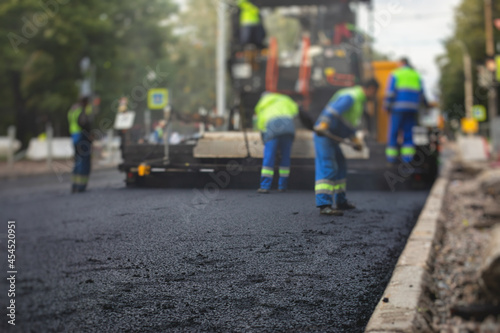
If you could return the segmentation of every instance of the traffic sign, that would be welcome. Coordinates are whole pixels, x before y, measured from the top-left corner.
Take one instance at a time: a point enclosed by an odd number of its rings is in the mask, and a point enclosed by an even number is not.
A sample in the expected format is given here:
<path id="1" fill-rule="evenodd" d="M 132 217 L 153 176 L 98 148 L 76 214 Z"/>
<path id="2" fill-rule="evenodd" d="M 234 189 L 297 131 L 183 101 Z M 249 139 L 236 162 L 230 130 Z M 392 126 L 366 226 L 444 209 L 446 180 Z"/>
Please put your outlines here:
<path id="1" fill-rule="evenodd" d="M 461 121 L 461 125 L 462 131 L 466 134 L 474 134 L 478 132 L 479 131 L 479 127 L 478 123 L 475 119 L 469 118 L 462 118 Z"/>
<path id="2" fill-rule="evenodd" d="M 167 89 L 157 88 L 155 89 L 150 89 L 148 92 L 148 108 L 151 110 L 157 110 L 162 109 L 166 106 L 168 105 L 168 99 L 169 95 Z"/>
<path id="3" fill-rule="evenodd" d="M 485 121 L 487 117 L 487 113 L 486 108 L 482 105 L 474 105 L 472 111 L 472 118 L 479 122 L 483 122 Z"/>
<path id="4" fill-rule="evenodd" d="M 136 113 L 133 111 L 128 111 L 126 112 L 118 112 L 116 118 L 115 117 L 114 129 L 119 130 L 126 130 L 131 129 L 134 123 Z"/>

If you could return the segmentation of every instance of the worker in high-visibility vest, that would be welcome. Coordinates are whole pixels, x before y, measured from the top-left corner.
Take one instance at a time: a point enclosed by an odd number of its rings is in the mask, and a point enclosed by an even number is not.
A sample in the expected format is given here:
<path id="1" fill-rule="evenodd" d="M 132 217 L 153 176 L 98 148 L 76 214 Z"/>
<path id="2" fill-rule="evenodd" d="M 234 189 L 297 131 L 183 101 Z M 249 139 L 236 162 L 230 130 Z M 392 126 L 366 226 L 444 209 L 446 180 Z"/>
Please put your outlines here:
<path id="1" fill-rule="evenodd" d="M 262 21 L 260 13 L 260 9 L 256 6 L 249 0 L 238 0 L 238 5 L 240 12 L 240 42 L 242 45 L 253 44 L 260 48 L 264 47 L 263 43 L 266 35 L 264 27 Z"/>
<path id="2" fill-rule="evenodd" d="M 92 140 L 91 135 L 91 125 L 92 107 L 88 102 L 88 98 L 84 97 L 76 104 L 72 106 L 68 113 L 69 131 L 73 140 L 74 148 L 74 167 L 72 179 L 72 193 L 84 192 L 87 186 L 91 169 Z"/>
<path id="3" fill-rule="evenodd" d="M 341 139 L 349 138 L 356 150 L 363 150 L 363 143 L 356 135 L 356 128 L 360 125 L 364 110 L 364 105 L 367 100 L 375 97 L 379 86 L 377 80 L 371 79 L 361 85 L 342 89 L 336 93 L 323 110 L 314 127 L 315 132 L 314 139 L 316 155 L 315 159 L 316 181 L 315 185 L 316 205 L 320 210 L 320 214 L 342 216 L 343 210 L 354 209 L 354 205 L 347 200 L 346 193 L 346 183 L 347 169 L 346 160 L 340 147 L 339 142 L 322 133 L 332 134 Z M 336 207 L 332 207 L 335 202 Z"/>
<path id="4" fill-rule="evenodd" d="M 390 126 L 388 136 L 388 144 L 386 150 L 386 158 L 389 163 L 396 163 L 400 155 L 403 162 L 409 163 L 413 160 L 416 150 L 413 140 L 413 128 L 417 123 L 417 118 L 419 109 L 422 104 L 427 108 L 430 107 L 425 96 L 422 80 L 420 74 L 411 67 L 408 59 L 404 57 L 401 61 L 401 66 L 392 73 L 389 80 L 384 103 L 384 107 L 390 114 Z M 403 141 L 401 147 L 398 143 L 398 136 L 402 132 L 403 136 Z"/>
<path id="5" fill-rule="evenodd" d="M 158 144 L 162 144 L 164 141 L 164 133 L 166 126 L 166 121 L 164 120 L 160 120 L 157 125 L 156 125 L 152 134 L 152 143 Z"/>
<path id="6" fill-rule="evenodd" d="M 269 193 L 273 181 L 274 173 L 275 158 L 278 151 L 281 155 L 279 170 L 279 191 L 286 191 L 288 187 L 288 182 L 290 174 L 291 156 L 291 152 L 295 134 L 294 118 L 299 114 L 299 106 L 289 97 L 285 95 L 276 93 L 264 93 L 257 105 L 255 109 L 257 119 L 256 128 L 261 131 L 264 144 L 264 153 L 263 164 L 261 172 L 261 184 L 258 193 Z"/>

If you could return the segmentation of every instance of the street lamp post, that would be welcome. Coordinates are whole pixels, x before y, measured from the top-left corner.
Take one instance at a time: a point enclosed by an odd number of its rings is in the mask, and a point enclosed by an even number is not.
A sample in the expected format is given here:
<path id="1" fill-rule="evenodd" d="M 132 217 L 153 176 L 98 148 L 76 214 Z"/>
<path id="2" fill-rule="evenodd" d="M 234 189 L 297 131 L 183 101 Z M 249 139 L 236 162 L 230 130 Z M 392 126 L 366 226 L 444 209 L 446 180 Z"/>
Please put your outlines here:
<path id="1" fill-rule="evenodd" d="M 225 111 L 226 107 L 226 83 L 225 79 L 226 49 L 226 5 L 223 0 L 219 0 L 217 8 L 218 23 L 217 36 L 217 47 L 216 51 L 217 65 L 216 83 L 217 91 L 216 90 L 217 99 L 216 103 L 217 103 L 217 116 L 224 116 Z"/>

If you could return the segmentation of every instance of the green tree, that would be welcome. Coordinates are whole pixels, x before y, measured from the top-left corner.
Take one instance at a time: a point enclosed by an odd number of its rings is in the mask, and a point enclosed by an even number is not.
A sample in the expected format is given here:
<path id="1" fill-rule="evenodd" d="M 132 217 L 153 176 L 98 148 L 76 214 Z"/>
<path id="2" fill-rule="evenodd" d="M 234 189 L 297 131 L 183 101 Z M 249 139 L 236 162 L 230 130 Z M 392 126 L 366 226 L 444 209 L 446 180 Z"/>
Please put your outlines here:
<path id="1" fill-rule="evenodd" d="M 216 63 L 217 15 L 217 1 L 197 0 L 187 0 L 187 9 L 180 14 L 177 21 L 178 30 L 177 31 L 178 43 L 169 48 L 171 61 L 175 62 L 177 70 L 175 84 L 172 88 L 175 108 L 188 113 L 197 111 L 200 106 L 209 109 L 214 108 L 216 97 L 215 93 Z"/>
<path id="2" fill-rule="evenodd" d="M 96 67 L 97 79 L 96 91 L 102 98 L 101 117 L 110 117 L 115 101 L 122 95 L 132 95 L 138 105 L 145 105 L 145 99 L 140 88 L 154 83 L 163 84 L 158 78 L 148 81 L 144 79 L 153 72 L 168 73 L 170 69 L 166 60 L 166 44 L 173 39 L 170 26 L 163 23 L 177 10 L 170 0 L 75 0 L 71 1 L 63 0 L 4 0 L 0 6 L 0 50 L 3 60 L 0 66 L 0 82 L 5 89 L 0 90 L 0 131 L 4 132 L 6 126 L 15 123 L 18 129 L 18 136 L 25 144 L 29 138 L 42 132 L 46 121 L 52 122 L 57 136 L 67 134 L 66 112 L 78 96 L 78 87 L 76 83 L 81 77 L 79 62 L 85 56 L 89 56 Z"/>
<path id="3" fill-rule="evenodd" d="M 463 0 L 456 10 L 455 17 L 455 27 L 453 36 L 444 41 L 445 54 L 438 57 L 437 61 L 441 74 L 440 82 L 439 83 L 442 96 L 441 98 L 442 108 L 447 112 L 450 119 L 460 119 L 465 115 L 464 106 L 464 71 L 462 42 L 471 56 L 473 65 L 484 64 L 486 58 L 484 8 L 484 2 L 475 0 Z M 474 86 L 474 103 L 479 104 L 487 105 L 487 97 L 485 89 L 481 88 L 476 84 Z M 497 6 L 494 17 L 500 17 L 500 6 Z M 474 67 L 473 71 L 476 83 L 477 73 Z"/>

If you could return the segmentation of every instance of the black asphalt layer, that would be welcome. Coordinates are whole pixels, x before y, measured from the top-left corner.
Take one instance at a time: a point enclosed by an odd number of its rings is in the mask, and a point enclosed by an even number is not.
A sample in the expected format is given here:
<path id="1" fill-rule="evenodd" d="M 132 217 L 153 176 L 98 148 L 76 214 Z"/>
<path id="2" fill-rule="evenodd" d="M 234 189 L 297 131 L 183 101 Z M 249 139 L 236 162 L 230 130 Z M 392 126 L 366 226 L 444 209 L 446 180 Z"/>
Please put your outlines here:
<path id="1" fill-rule="evenodd" d="M 115 171 L 102 171 L 94 173 L 88 193 L 70 195 L 67 175 L 62 183 L 53 175 L 0 183 L 0 306 L 3 310 L 0 319 L 0 332 L 341 332 L 362 332 L 391 275 L 395 263 L 425 201 L 427 192 L 351 192 L 349 198 L 359 206 L 357 210 L 347 212 L 344 217 L 323 217 L 315 207 L 313 191 L 295 191 L 263 195 L 251 190 L 221 190 L 211 186 L 210 191 L 183 189 L 128 189 L 124 187 L 121 174 Z M 7 220 L 16 220 L 15 327 L 8 324 L 7 307 L 8 301 Z"/>

